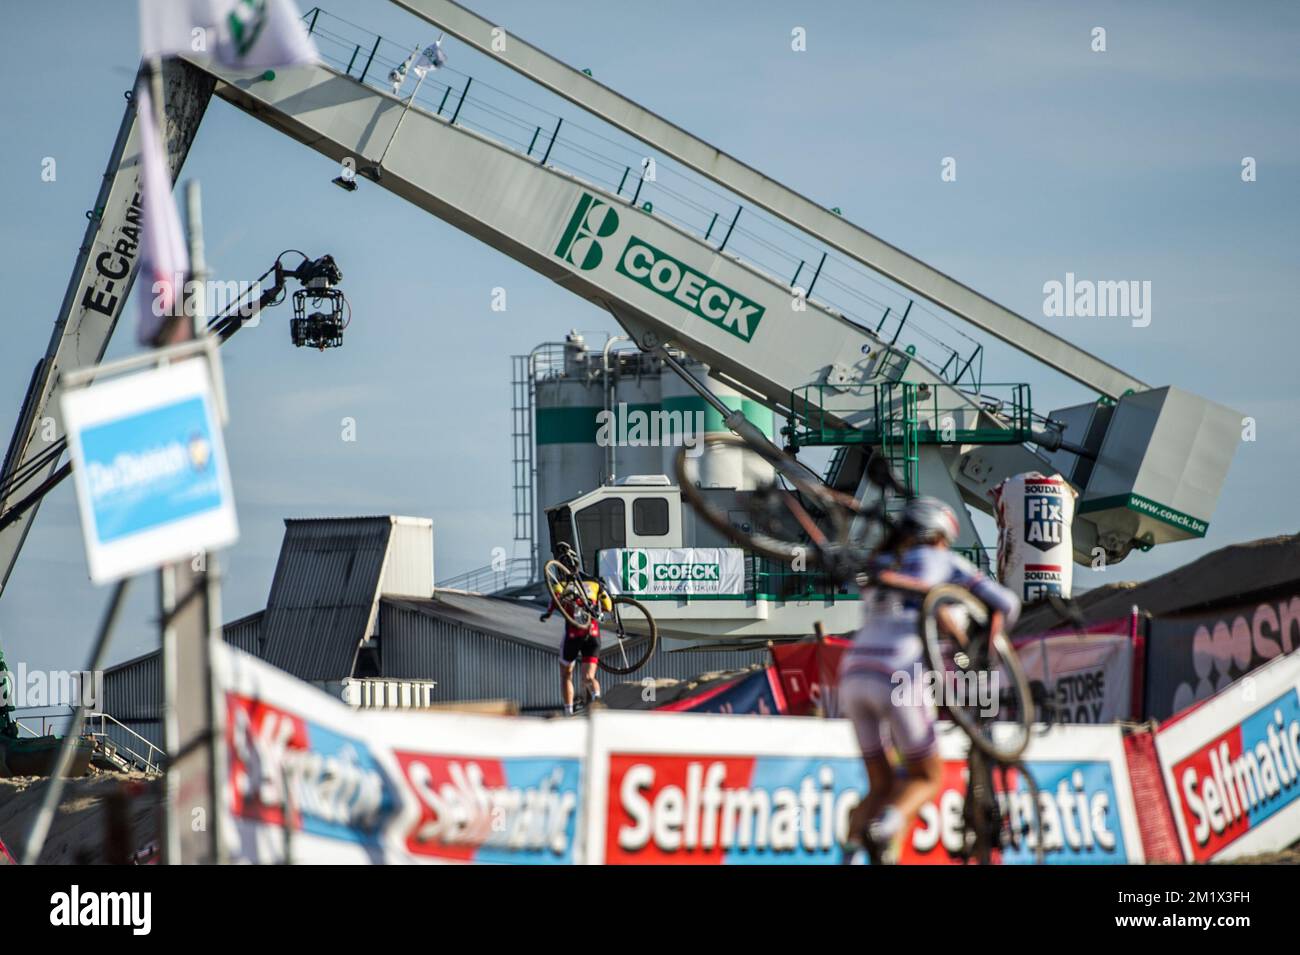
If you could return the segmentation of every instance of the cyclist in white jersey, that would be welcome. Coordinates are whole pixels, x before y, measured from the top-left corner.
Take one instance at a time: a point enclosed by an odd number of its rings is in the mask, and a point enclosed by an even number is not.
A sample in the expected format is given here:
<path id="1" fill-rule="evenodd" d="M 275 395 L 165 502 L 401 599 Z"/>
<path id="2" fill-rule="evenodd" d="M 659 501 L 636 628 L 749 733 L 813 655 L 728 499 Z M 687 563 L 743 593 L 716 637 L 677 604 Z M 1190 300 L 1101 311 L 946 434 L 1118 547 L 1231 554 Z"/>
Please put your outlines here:
<path id="1" fill-rule="evenodd" d="M 867 572 L 880 585 L 863 591 L 865 622 L 842 659 L 839 697 L 841 709 L 854 723 L 868 775 L 869 794 L 850 816 L 850 844 L 862 844 L 875 859 L 892 861 L 894 843 L 924 803 L 938 796 L 943 766 L 937 751 L 933 707 L 913 702 L 909 693 L 894 701 L 894 687 L 903 674 L 912 680 L 915 665 L 923 660 L 923 645 L 917 630 L 919 608 L 926 592 L 938 585 L 950 583 L 965 587 L 989 607 L 991 632 L 1013 625 L 1021 605 L 1013 593 L 980 573 L 971 563 L 949 549 L 960 531 L 956 515 L 945 503 L 930 497 L 909 500 L 893 540 L 875 555 Z M 907 776 L 899 781 L 886 755 L 881 730 L 888 725 L 890 742 L 905 764 Z M 939 620 L 945 630 L 962 644 L 966 635 L 953 614 Z"/>

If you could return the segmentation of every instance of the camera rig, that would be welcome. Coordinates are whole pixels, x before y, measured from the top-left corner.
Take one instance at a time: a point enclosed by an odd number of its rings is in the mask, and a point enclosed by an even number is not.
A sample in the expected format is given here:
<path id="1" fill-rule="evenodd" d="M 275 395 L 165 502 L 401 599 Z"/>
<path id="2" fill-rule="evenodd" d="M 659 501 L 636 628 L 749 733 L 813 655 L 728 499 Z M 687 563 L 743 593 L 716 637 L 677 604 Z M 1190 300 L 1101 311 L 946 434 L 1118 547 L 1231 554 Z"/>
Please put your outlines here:
<path id="1" fill-rule="evenodd" d="M 287 280 L 294 279 L 302 286 L 292 293 L 294 314 L 290 322 L 291 340 L 296 347 L 334 348 L 342 345 L 344 331 L 350 322 L 351 308 L 343 292 L 338 286 L 342 279 L 341 271 L 332 256 L 327 254 L 313 260 L 299 250 L 287 250 L 279 255 L 271 268 L 258 279 L 257 288 L 262 288 L 259 297 L 251 302 L 241 299 L 209 323 L 209 330 L 220 337 L 223 343 L 264 308 L 283 302 L 287 292 Z M 289 269 L 284 266 L 282 259 L 291 253 L 303 257 L 297 268 Z M 273 276 L 271 284 L 263 289 L 261 283 Z"/>

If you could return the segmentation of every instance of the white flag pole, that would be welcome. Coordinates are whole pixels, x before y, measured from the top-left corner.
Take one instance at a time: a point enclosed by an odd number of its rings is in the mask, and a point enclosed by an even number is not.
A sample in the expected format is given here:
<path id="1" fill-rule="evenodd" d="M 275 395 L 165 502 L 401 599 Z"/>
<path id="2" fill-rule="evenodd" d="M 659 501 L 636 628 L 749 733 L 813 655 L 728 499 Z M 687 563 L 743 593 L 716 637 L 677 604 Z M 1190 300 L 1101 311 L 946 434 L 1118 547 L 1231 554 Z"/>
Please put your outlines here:
<path id="1" fill-rule="evenodd" d="M 425 78 L 436 69 L 436 64 L 418 76 L 416 86 L 405 104 L 388 142 L 376 165 L 381 168 L 388 150 L 394 139 L 407 112 L 410 108 Z M 436 44 L 440 44 L 444 34 L 440 34 Z"/>

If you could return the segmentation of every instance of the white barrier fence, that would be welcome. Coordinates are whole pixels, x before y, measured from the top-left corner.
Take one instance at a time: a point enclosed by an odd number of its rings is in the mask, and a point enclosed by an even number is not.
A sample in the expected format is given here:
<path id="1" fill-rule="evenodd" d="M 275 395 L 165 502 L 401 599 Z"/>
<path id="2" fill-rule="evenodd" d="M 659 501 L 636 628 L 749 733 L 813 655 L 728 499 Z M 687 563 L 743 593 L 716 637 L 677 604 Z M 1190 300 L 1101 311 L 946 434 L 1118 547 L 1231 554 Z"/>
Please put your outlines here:
<path id="1" fill-rule="evenodd" d="M 407 862 L 759 864 L 837 864 L 851 806 L 866 792 L 865 773 L 850 724 L 842 720 L 600 711 L 585 719 L 549 720 L 442 713 L 357 711 L 251 656 L 223 646 L 215 669 L 226 703 L 229 772 L 224 802 L 231 859 L 248 863 L 307 862 L 396 863 Z M 1144 860 L 1121 728 L 1111 725 L 1056 725 L 1033 737 L 1025 762 L 1039 786 L 1045 854 L 1048 863 L 1132 863 Z M 942 795 L 924 809 L 902 848 L 904 863 L 956 862 L 967 742 L 958 729 L 943 725 L 939 738 L 945 765 Z M 1157 740 L 1188 858 L 1207 857 L 1194 841 L 1198 823 L 1181 812 L 1175 785 L 1184 765 L 1201 767 L 1194 790 L 1204 806 L 1213 806 L 1215 780 L 1208 728 L 1238 715 L 1225 713 L 1195 711 Z M 1297 728 L 1296 659 L 1263 684 L 1249 739 L 1270 740 L 1268 725 Z M 1243 850 L 1300 833 L 1299 806 L 1266 813 L 1255 803 L 1246 828 L 1260 835 L 1242 840 L 1237 822 L 1229 841 Z M 1023 780 L 1013 779 L 1002 800 L 1015 825 L 1031 808 Z M 1299 790 L 1300 749 L 1286 749 L 1287 759 L 1284 792 Z M 1033 861 L 1032 845 L 1005 854 L 1007 864 Z M 1271 791 L 1262 774 L 1259 793 Z"/>
<path id="2" fill-rule="evenodd" d="M 1231 858 L 1283 848 L 1300 839 L 1300 654 L 1279 657 L 1240 679 L 1198 706 L 1161 726 L 1155 742 L 1185 857 L 1189 862 Z"/>

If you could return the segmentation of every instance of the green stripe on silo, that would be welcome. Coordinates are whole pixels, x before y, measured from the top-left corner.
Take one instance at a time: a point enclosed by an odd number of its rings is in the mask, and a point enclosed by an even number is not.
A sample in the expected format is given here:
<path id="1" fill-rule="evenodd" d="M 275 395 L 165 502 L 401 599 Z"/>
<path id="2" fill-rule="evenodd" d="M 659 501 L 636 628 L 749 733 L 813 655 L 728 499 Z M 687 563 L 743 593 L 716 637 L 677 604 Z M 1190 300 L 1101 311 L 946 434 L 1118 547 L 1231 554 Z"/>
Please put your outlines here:
<path id="1" fill-rule="evenodd" d="M 536 444 L 594 443 L 598 426 L 597 416 L 602 409 L 598 406 L 592 407 L 561 407 L 537 408 L 535 417 Z"/>
<path id="2" fill-rule="evenodd" d="M 604 409 L 598 405 L 577 407 L 537 407 L 535 415 L 536 444 L 595 443 L 599 426 L 598 416 Z M 643 403 L 626 406 L 627 413 L 639 411 L 649 414 L 660 410 L 657 404 Z M 616 406 L 616 415 L 620 409 Z"/>
<path id="3" fill-rule="evenodd" d="M 727 430 L 723 422 L 722 415 L 701 397 L 694 395 L 668 397 L 663 400 L 663 408 L 668 411 L 693 413 L 704 412 L 704 428 L 706 432 L 718 432 Z M 774 425 L 774 415 L 771 409 L 753 400 L 737 395 L 726 395 L 719 398 L 728 408 L 742 410 L 748 420 L 770 437 L 773 433 Z"/>
<path id="4" fill-rule="evenodd" d="M 603 409 L 598 406 L 536 408 L 535 417 L 536 444 L 586 444 L 595 443 L 599 426 L 598 416 Z M 681 415 L 703 412 L 705 432 L 726 431 L 721 414 L 699 396 L 666 397 L 661 404 L 647 403 L 615 405 L 615 416 L 626 414 L 629 419 L 637 412 L 650 416 L 662 411 L 674 415 L 675 420 L 667 421 L 660 418 L 654 424 L 657 433 L 671 441 L 682 421 Z M 753 400 L 734 395 L 720 398 L 728 407 L 742 410 L 748 419 L 771 438 L 774 428 L 774 416 L 771 410 Z M 620 429 L 614 432 L 615 437 L 636 426 L 634 419 L 619 421 Z M 693 433 L 693 419 L 687 425 Z"/>

